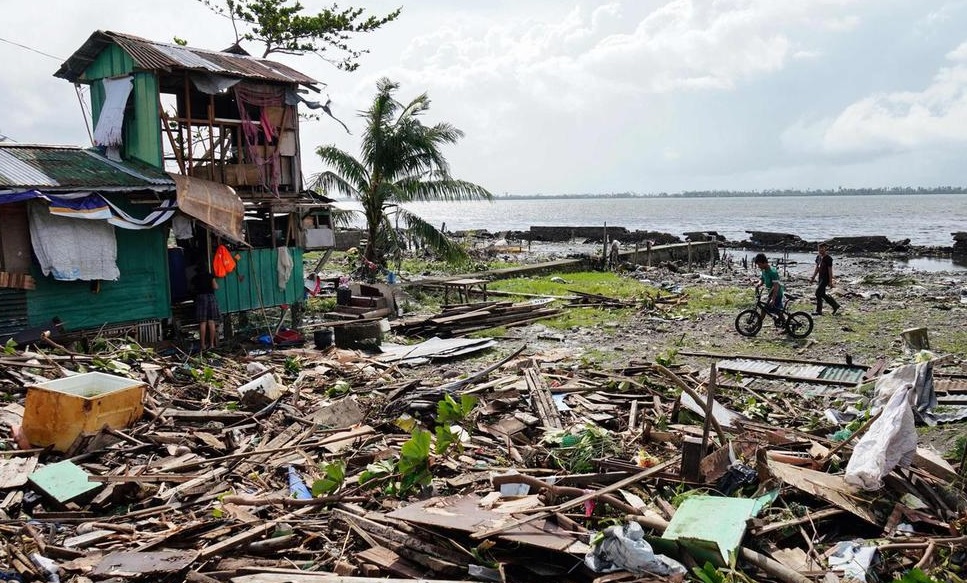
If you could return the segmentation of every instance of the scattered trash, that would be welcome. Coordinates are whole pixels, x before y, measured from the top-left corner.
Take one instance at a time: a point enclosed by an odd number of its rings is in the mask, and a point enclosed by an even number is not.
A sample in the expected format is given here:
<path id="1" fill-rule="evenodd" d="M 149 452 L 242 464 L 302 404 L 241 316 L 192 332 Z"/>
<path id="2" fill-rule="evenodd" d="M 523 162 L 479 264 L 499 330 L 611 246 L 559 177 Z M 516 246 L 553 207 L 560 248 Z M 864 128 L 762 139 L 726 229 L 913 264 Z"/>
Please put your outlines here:
<path id="1" fill-rule="evenodd" d="M 683 576 L 688 572 L 683 565 L 665 555 L 655 554 L 648 542 L 644 540 L 644 531 L 636 521 L 623 525 L 611 526 L 592 538 L 595 547 L 585 557 L 585 564 L 594 571 L 600 573 L 607 573 L 624 570 L 639 574 L 651 574 L 665 576 L 679 575 Z"/>

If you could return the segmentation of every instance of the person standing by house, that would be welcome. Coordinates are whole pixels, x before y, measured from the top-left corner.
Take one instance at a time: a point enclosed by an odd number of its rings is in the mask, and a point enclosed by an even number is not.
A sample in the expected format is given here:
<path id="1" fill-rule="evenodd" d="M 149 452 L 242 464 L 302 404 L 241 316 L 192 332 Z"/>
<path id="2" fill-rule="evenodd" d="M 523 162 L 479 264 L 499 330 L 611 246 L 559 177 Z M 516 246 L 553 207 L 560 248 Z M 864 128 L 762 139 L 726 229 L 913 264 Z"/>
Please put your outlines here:
<path id="1" fill-rule="evenodd" d="M 833 272 L 833 259 L 828 253 L 828 246 L 824 243 L 818 244 L 818 254 L 815 260 L 816 266 L 810 281 L 811 284 L 818 278 L 818 285 L 815 292 L 816 304 L 816 309 L 812 315 L 822 315 L 823 311 L 823 302 L 828 303 L 832 309 L 832 314 L 836 314 L 840 307 L 837 301 L 827 293 L 827 288 L 834 287 Z"/>
<path id="2" fill-rule="evenodd" d="M 199 266 L 199 270 L 196 276 L 195 283 L 196 296 L 195 301 L 195 312 L 199 327 L 199 347 L 200 353 L 215 348 L 217 344 L 217 320 L 221 317 L 218 303 L 214 293 L 218 288 L 218 283 L 208 267 L 204 264 Z"/>

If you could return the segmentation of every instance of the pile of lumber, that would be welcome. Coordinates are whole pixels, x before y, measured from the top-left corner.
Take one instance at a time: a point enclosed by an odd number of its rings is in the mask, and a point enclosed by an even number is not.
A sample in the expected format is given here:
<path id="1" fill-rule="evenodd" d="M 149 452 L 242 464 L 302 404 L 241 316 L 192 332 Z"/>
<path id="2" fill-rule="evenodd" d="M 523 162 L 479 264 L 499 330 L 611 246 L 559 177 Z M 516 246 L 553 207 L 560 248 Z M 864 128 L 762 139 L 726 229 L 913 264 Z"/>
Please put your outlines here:
<path id="1" fill-rule="evenodd" d="M 463 336 L 491 328 L 517 326 L 530 323 L 559 314 L 561 309 L 550 307 L 549 302 L 541 301 L 515 303 L 506 301 L 502 302 L 489 302 L 453 305 L 446 306 L 439 314 L 424 318 L 411 318 L 398 321 L 393 330 L 402 336 L 427 338 L 435 336 L 443 338 Z"/>

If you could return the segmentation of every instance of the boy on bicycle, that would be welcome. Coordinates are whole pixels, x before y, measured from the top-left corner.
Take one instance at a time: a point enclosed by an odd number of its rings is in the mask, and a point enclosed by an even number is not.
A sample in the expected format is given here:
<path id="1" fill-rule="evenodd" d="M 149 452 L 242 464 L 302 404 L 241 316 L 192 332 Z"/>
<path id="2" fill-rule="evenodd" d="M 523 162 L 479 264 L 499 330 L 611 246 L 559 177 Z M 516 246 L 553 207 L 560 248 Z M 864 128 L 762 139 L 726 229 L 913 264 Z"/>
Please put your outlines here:
<path id="1" fill-rule="evenodd" d="M 767 308 L 770 312 L 777 313 L 781 313 L 782 300 L 785 287 L 781 284 L 778 272 L 775 268 L 770 266 L 767 258 L 764 253 L 759 253 L 754 258 L 754 264 L 761 270 L 760 279 L 762 284 L 768 292 L 768 297 L 766 301 Z"/>

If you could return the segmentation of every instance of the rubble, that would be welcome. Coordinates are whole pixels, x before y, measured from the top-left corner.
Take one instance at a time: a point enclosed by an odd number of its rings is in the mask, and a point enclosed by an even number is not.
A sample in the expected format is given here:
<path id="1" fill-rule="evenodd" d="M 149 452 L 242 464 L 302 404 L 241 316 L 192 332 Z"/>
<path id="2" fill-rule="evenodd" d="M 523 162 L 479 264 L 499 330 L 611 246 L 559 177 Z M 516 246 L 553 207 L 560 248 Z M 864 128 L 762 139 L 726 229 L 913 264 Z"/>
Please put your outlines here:
<path id="1" fill-rule="evenodd" d="M 0 577 L 66 581 L 229 581 L 235 583 L 413 581 L 718 581 L 734 571 L 753 581 L 888 580 L 913 568 L 962 573 L 967 522 L 963 459 L 949 461 L 917 444 L 864 489 L 851 486 L 848 469 L 883 417 L 874 408 L 890 399 L 872 387 L 929 373 L 933 392 L 895 392 L 907 424 L 926 421 L 939 396 L 949 404 L 933 422 L 955 422 L 961 391 L 955 359 L 920 351 L 916 356 L 931 367 L 829 363 L 743 354 L 686 353 L 688 364 L 630 361 L 620 368 L 598 369 L 557 353 L 518 349 L 455 380 L 438 381 L 420 365 L 494 349 L 496 339 L 433 339 L 418 345 L 388 345 L 384 354 L 336 348 L 261 350 L 224 356 L 161 356 L 132 342 L 110 354 L 82 355 L 59 348 L 8 349 L 0 361 L 0 389 L 7 398 L 0 411 L 5 438 L 0 445 Z M 23 442 L 24 398 L 32 385 L 95 371 L 144 388 L 143 415 L 131 424 L 84 431 L 60 451 Z M 457 306 L 427 320 L 397 322 L 397 331 L 460 335 L 462 330 L 538 317 L 544 305 L 487 302 Z M 596 294 L 577 294 L 575 304 L 633 307 Z M 655 301 L 634 304 L 651 311 Z"/>

